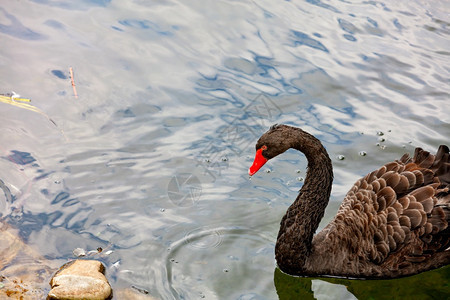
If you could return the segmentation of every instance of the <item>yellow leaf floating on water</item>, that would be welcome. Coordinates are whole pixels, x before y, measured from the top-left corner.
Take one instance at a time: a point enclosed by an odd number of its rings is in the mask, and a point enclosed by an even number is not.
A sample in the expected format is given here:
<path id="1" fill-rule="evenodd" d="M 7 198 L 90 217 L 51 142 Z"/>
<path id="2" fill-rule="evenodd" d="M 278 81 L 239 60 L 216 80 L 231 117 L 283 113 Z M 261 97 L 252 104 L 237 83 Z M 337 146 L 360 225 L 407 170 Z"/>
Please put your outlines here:
<path id="1" fill-rule="evenodd" d="M 40 114 L 44 116 L 57 127 L 56 123 L 46 114 L 43 111 L 36 107 L 30 104 L 26 103 L 27 102 L 31 102 L 31 100 L 26 98 L 21 98 L 20 95 L 19 95 L 14 92 L 13 91 L 11 95 L 0 95 L 0 102 L 1 102 L 12 105 L 17 107 L 26 109 Z M 68 140 L 67 139 L 63 131 L 64 130 L 59 129 L 66 140 Z"/>
<path id="2" fill-rule="evenodd" d="M 14 105 L 14 106 L 30 110 L 41 114 L 45 116 L 49 119 L 50 119 L 46 114 L 37 108 L 30 104 L 24 103 L 22 102 L 31 102 L 31 100 L 29 99 L 16 97 L 14 96 L 18 94 L 13 94 L 12 96 L 4 95 L 0 95 L 0 102 L 6 103 L 7 104 Z"/>

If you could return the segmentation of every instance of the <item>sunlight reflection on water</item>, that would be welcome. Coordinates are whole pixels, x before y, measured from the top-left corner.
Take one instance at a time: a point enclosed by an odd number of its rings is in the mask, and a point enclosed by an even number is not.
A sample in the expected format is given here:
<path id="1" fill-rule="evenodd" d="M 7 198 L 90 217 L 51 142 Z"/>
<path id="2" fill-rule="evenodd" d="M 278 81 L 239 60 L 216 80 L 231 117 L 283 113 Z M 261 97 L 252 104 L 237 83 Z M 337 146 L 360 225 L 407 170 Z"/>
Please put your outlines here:
<path id="1" fill-rule="evenodd" d="M 282 3 L 255 2 L 191 1 L 189 5 L 175 1 L 149 3 L 140 2 L 86 1 L 69 4 L 64 1 L 12 2 L 0 5 L 0 33 L 5 46 L 0 51 L 2 93 L 14 91 L 26 96 L 55 121 L 56 127 L 42 115 L 0 103 L 2 134 L 0 178 L 14 196 L 2 198 L 0 216 L 20 229 L 20 235 L 49 260 L 63 262 L 73 258 L 72 251 L 76 248 L 95 249 L 100 246 L 114 251 L 112 255 L 99 257 L 106 265 L 114 288 L 138 286 L 161 298 L 171 298 L 174 294 L 212 299 L 239 298 L 275 298 L 273 248 L 280 218 L 303 183 L 294 179 L 305 174 L 306 161 L 293 150 L 267 165 L 271 172 L 261 173 L 249 182 L 247 173 L 257 139 L 272 123 L 286 123 L 302 127 L 322 140 L 333 160 L 335 176 L 332 200 L 324 222 L 331 218 L 344 194 L 357 178 L 419 146 L 434 152 L 439 144 L 447 143 L 450 131 L 448 69 L 448 6 L 444 1 L 431 4 L 419 1 L 399 2 L 286 1 Z M 167 268 L 167 249 L 173 244 L 179 245 L 179 253 L 187 253 L 188 260 L 180 260 L 172 271 Z M 68 72 L 68 66 L 74 67 L 79 99 L 74 98 Z M 198 231 L 197 244 L 182 243 L 193 229 Z M 210 234 L 203 239 L 204 230 L 213 234 L 226 227 L 219 244 Z M 383 141 L 379 141 L 378 131 L 384 132 Z M 211 271 L 211 262 L 218 266 Z M 59 129 L 68 137 L 66 142 Z"/>

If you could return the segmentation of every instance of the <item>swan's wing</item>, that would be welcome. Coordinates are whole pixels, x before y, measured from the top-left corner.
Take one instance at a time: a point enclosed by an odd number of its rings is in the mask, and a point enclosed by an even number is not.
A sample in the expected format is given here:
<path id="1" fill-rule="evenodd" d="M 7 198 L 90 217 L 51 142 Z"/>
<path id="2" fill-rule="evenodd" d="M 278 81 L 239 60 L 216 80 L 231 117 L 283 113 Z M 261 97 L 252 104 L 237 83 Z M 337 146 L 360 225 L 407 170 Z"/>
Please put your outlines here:
<path id="1" fill-rule="evenodd" d="M 417 147 L 413 159 L 406 154 L 399 160 L 387 164 L 356 182 L 345 198 L 335 218 L 324 230 L 324 235 L 337 241 L 360 261 L 370 261 L 378 265 L 385 265 L 391 268 L 404 268 L 417 262 L 423 262 L 437 253 L 447 250 L 444 258 L 448 263 L 450 259 L 450 234 L 450 166 L 449 147 L 441 146 L 435 156 Z"/>

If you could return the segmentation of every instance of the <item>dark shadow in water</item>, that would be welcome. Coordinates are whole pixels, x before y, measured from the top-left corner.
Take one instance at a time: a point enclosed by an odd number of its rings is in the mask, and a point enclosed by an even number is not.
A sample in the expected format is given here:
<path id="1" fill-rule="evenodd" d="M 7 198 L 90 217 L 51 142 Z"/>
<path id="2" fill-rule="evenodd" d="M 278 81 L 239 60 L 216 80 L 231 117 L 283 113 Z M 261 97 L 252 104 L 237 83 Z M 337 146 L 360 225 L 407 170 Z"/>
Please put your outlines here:
<path id="1" fill-rule="evenodd" d="M 352 280 L 336 278 L 324 278 L 296 277 L 285 274 L 276 268 L 274 272 L 274 282 L 279 299 L 283 300 L 292 299 L 315 299 L 312 287 L 312 280 L 321 280 L 332 284 L 343 285 L 352 294 L 359 299 L 450 299 L 450 265 L 439 269 L 404 278 L 385 280 Z"/>

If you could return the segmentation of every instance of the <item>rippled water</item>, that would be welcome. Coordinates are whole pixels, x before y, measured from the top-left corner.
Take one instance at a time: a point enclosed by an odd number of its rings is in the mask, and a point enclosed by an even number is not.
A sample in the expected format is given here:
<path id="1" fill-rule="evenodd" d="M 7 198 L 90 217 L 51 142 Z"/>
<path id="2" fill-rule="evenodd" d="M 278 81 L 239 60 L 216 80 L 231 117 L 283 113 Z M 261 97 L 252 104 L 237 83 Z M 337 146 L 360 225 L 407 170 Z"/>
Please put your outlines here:
<path id="1" fill-rule="evenodd" d="M 433 152 L 442 143 L 449 143 L 450 127 L 450 68 L 450 6 L 447 1 L 188 1 L 37 1 L 11 1 L 0 4 L 0 93 L 16 92 L 31 100 L 44 114 L 1 103 L 0 177 L 7 192 L 0 200 L 0 217 L 19 229 L 23 239 L 56 265 L 73 258 L 73 249 L 80 248 L 91 250 L 102 246 L 104 253 L 93 257 L 103 261 L 114 290 L 129 287 L 165 299 L 256 299 L 341 298 L 380 299 L 395 292 L 401 298 L 410 295 L 441 298 L 449 295 L 448 268 L 409 279 L 386 281 L 340 281 L 301 279 L 283 275 L 275 268 L 274 247 L 280 219 L 302 185 L 306 161 L 293 150 L 267 164 L 266 169 L 249 180 L 247 170 L 252 161 L 255 141 L 272 123 L 286 123 L 304 128 L 322 140 L 333 160 L 335 176 L 332 199 L 323 223 L 331 219 L 347 190 L 357 178 L 419 146 Z M 74 96 L 68 68 L 73 67 L 78 98 Z"/>

